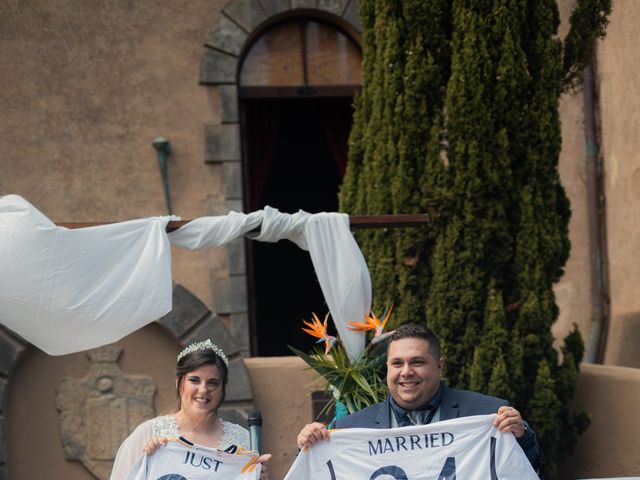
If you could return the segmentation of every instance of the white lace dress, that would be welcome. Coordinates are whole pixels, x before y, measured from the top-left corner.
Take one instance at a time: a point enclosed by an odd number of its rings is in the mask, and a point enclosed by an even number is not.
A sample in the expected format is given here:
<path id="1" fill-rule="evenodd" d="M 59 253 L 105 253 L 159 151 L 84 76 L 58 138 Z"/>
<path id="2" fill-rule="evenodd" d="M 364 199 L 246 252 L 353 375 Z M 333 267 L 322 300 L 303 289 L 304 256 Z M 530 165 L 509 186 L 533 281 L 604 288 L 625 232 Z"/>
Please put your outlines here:
<path id="1" fill-rule="evenodd" d="M 143 455 L 142 450 L 144 446 L 151 437 L 175 437 L 181 434 L 174 414 L 156 417 L 140 424 L 121 445 L 117 453 L 111 475 L 110 480 L 124 480 L 129 470 Z M 242 448 L 249 449 L 249 432 L 242 426 L 218 419 L 223 427 L 223 434 L 218 448 L 223 451 L 234 445 Z"/>

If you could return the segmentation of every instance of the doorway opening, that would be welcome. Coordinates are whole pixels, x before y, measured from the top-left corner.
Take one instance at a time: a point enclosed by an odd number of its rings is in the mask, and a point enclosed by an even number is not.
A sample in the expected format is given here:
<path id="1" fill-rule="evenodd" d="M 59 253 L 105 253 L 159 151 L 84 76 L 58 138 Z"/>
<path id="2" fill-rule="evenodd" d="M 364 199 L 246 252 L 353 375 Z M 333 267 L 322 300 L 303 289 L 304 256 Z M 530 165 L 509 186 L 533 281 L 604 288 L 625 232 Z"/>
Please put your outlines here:
<path id="1" fill-rule="evenodd" d="M 268 205 L 286 213 L 294 213 L 301 209 L 313 213 L 338 210 L 337 193 L 347 164 L 347 144 L 353 116 L 352 99 L 362 83 L 361 68 L 362 55 L 359 41 L 350 33 L 323 15 L 323 18 L 287 17 L 268 25 L 252 39 L 244 53 L 238 79 L 238 90 L 243 140 L 243 195 L 246 211 L 254 211 Z M 246 242 L 246 251 L 251 349 L 253 355 L 268 356 L 292 355 L 287 344 L 307 352 L 316 340 L 301 331 L 302 319 L 310 320 L 312 311 L 322 318 L 328 311 L 308 253 L 289 241 L 274 243 Z"/>
<path id="2" fill-rule="evenodd" d="M 301 209 L 313 213 L 338 210 L 338 191 L 347 162 L 347 144 L 353 113 L 351 97 L 317 98 L 263 98 L 245 99 L 242 106 L 243 122 L 245 126 L 245 197 L 249 211 L 260 209 L 267 205 L 286 213 L 294 213 Z M 292 355 L 289 345 L 307 352 L 316 341 L 301 330 L 302 320 L 310 320 L 312 311 L 322 319 L 328 311 L 308 253 L 287 240 L 272 244 L 263 242 L 247 242 L 247 258 L 253 355 L 274 356 Z"/>

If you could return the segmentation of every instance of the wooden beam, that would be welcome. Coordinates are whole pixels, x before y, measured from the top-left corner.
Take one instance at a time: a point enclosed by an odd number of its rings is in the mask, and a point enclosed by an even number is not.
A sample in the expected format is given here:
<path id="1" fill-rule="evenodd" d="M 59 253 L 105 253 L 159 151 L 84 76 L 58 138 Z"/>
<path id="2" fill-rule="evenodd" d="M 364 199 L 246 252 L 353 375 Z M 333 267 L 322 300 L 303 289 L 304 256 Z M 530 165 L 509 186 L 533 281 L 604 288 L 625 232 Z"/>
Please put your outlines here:
<path id="1" fill-rule="evenodd" d="M 362 87 L 358 85 L 322 85 L 306 86 L 297 86 L 263 87 L 259 86 L 251 87 L 238 87 L 238 93 L 240 98 L 300 98 L 335 97 L 352 97 L 361 91 Z"/>
<path id="2" fill-rule="evenodd" d="M 349 216 L 350 227 L 354 229 L 367 228 L 396 228 L 409 227 L 427 224 L 430 220 L 427 214 L 399 214 L 395 215 Z M 58 226 L 73 229 L 98 226 L 116 222 L 68 222 L 56 224 Z M 190 222 L 192 220 L 184 220 L 180 221 L 170 221 L 166 228 L 167 232 L 171 232 L 176 230 Z"/>
<path id="3" fill-rule="evenodd" d="M 355 229 L 364 228 L 397 228 L 417 226 L 429 223 L 429 218 L 427 214 L 399 214 L 391 215 L 350 216 L 349 219 L 351 228 Z"/>

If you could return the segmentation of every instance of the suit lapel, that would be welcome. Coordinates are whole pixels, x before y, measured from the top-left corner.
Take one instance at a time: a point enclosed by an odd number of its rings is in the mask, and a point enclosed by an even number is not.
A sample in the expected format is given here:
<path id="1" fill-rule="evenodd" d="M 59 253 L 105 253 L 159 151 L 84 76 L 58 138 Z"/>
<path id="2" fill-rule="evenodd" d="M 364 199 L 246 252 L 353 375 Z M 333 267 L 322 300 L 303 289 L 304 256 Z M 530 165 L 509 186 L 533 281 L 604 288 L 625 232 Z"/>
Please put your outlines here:
<path id="1" fill-rule="evenodd" d="M 440 415 L 439 417 L 440 421 L 458 418 L 460 416 L 459 403 L 457 396 L 454 390 L 450 389 L 443 383 L 441 383 L 442 393 L 442 398 L 440 408 Z"/>
<path id="2" fill-rule="evenodd" d="M 374 428 L 391 428 L 390 419 L 390 412 L 389 395 L 384 402 L 379 403 L 374 421 Z"/>

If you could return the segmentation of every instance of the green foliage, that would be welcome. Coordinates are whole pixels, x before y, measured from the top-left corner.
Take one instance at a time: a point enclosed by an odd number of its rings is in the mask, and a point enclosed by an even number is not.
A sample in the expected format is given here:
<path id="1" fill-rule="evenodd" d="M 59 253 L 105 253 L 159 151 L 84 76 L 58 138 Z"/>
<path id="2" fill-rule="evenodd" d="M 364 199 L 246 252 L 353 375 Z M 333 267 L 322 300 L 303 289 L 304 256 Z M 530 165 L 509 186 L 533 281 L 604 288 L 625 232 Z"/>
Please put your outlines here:
<path id="1" fill-rule="evenodd" d="M 516 362 L 509 361 L 508 368 L 505 359 L 506 356 L 510 360 L 514 357 L 511 346 L 511 339 L 506 328 L 506 318 L 500 293 L 490 286 L 485 317 L 485 327 L 480 341 L 476 343 L 468 388 L 475 391 L 479 391 L 506 399 L 512 402 L 515 400 L 515 394 L 510 381 L 511 376 L 519 377 L 519 364 L 520 358 L 516 358 Z"/>
<path id="2" fill-rule="evenodd" d="M 556 0 L 360 0 L 363 33 L 363 91 L 356 101 L 347 173 L 340 191 L 340 209 L 353 214 L 428 213 L 434 217 L 428 228 L 359 232 L 358 239 L 372 274 L 375 309 L 392 302 L 396 305 L 395 325 L 424 318 L 441 339 L 447 379 L 453 387 L 470 388 L 509 399 L 531 423 L 543 444 L 550 479 L 555 475 L 556 463 L 571 450 L 588 424 L 586 414 L 569 412 L 584 348 L 577 329 L 564 338 L 560 356 L 553 346 L 552 326 L 559 314 L 552 287 L 562 275 L 570 248 L 568 233 L 570 206 L 558 174 L 561 134 L 558 108 L 561 93 L 576 82 L 593 55 L 596 40 L 603 37 L 611 7 L 611 0 L 578 0 L 571 18 L 571 29 L 564 44 L 558 38 L 559 15 Z"/>
<path id="3" fill-rule="evenodd" d="M 574 397 L 580 362 L 584 354 L 584 344 L 576 325 L 574 325 L 574 329 L 565 337 L 562 349 L 563 359 L 557 374 L 557 388 L 558 400 L 565 405 Z M 561 460 L 570 454 L 576 446 L 580 436 L 586 429 L 590 422 L 589 417 L 585 411 L 573 412 L 563 407 L 559 413 L 558 424 L 563 425 L 570 425 L 560 437 L 557 452 L 558 459 Z"/>
<path id="4" fill-rule="evenodd" d="M 562 406 L 555 393 L 555 383 L 552 376 L 549 364 L 543 359 L 538 367 L 533 390 L 533 395 L 528 405 L 529 413 L 528 417 L 531 423 L 534 427 L 538 436 L 539 442 L 544 452 L 557 452 L 559 439 L 561 431 L 564 435 L 564 430 L 557 420 L 560 414 Z M 546 466 L 547 475 L 551 478 L 555 478 L 556 470 L 555 462 L 548 462 Z"/>
<path id="5" fill-rule="evenodd" d="M 340 210 L 355 214 L 423 213 L 439 202 L 435 197 L 440 190 L 425 187 L 442 181 L 443 171 L 439 157 L 441 151 L 440 136 L 450 48 L 446 31 L 449 12 L 447 0 L 436 0 L 426 2 L 387 0 L 371 0 L 360 3 L 363 32 L 363 89 L 355 104 L 356 110 L 349 146 L 349 164 L 340 192 Z M 421 314 L 424 293 L 430 279 L 429 258 L 435 234 L 429 228 L 415 228 L 409 236 L 394 230 L 360 231 L 357 238 L 368 262 L 376 295 L 374 310 L 393 302 L 395 306 L 394 322 L 399 325 Z"/>
<path id="6" fill-rule="evenodd" d="M 509 399 L 514 397 L 513 389 L 510 386 L 506 365 L 502 356 L 498 356 L 494 367 L 492 368 L 491 375 L 487 387 L 484 391 L 489 395 L 495 396 L 499 398 Z"/>
<path id="7" fill-rule="evenodd" d="M 506 207 L 512 186 L 511 173 L 504 135 L 497 128 L 494 109 L 496 72 L 490 45 L 493 34 L 487 22 L 487 12 L 474 10 L 464 2 L 453 2 L 452 73 L 447 86 L 445 127 L 447 142 L 448 172 L 451 178 L 450 191 L 452 195 L 446 225 L 437 238 L 432 260 L 433 278 L 427 295 L 426 308 L 430 326 L 440 335 L 447 357 L 447 377 L 453 386 L 468 386 L 468 367 L 473 361 L 473 350 L 466 341 L 474 342 L 482 325 L 487 298 L 487 285 L 492 281 L 500 281 L 508 260 L 511 241 Z"/>
<path id="8" fill-rule="evenodd" d="M 563 56 L 563 68 L 564 74 L 563 85 L 566 90 L 581 82 L 582 72 L 590 63 L 594 55 L 597 40 L 604 37 L 612 5 L 611 0 L 578 0 L 570 19 L 571 28 L 565 40 Z"/>
<path id="9" fill-rule="evenodd" d="M 325 407 L 323 411 L 331 409 L 337 400 L 341 401 L 347 407 L 348 413 L 354 413 L 367 406 L 380 402 L 386 398 L 388 391 L 385 380 L 386 342 L 370 344 L 364 355 L 357 362 L 351 363 L 341 343 L 337 342 L 326 356 L 321 347 L 315 347 L 311 354 L 307 354 L 290 346 L 290 350 L 301 358 L 322 377 L 327 391 L 331 391 L 333 398 Z"/>

